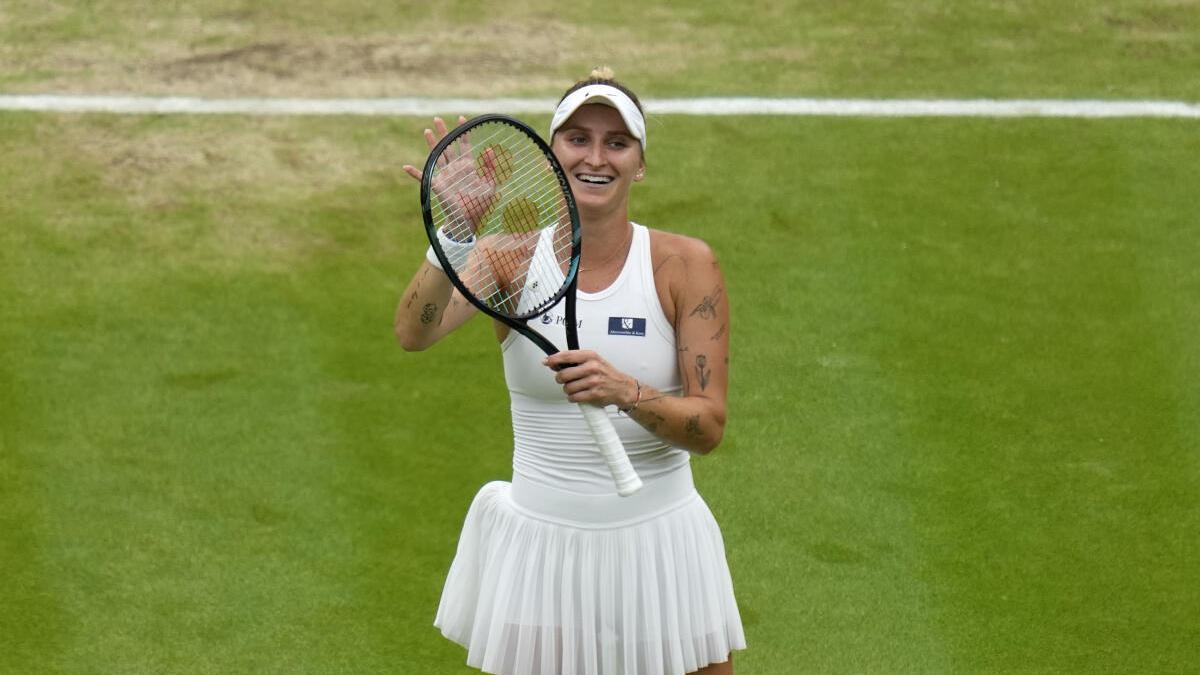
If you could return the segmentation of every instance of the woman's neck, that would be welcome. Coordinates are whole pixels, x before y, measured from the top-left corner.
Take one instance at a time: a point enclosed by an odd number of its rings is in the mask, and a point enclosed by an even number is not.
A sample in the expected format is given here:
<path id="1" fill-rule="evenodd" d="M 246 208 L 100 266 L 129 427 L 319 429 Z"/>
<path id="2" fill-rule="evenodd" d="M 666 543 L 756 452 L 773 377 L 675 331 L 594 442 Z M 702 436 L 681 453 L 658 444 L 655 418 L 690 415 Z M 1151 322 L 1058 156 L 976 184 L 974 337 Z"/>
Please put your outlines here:
<path id="1" fill-rule="evenodd" d="M 581 223 L 581 231 L 583 242 L 580 264 L 581 271 L 592 271 L 612 267 L 614 263 L 622 263 L 632 238 L 632 225 L 625 215 L 625 211 L 602 221 L 586 220 Z"/>

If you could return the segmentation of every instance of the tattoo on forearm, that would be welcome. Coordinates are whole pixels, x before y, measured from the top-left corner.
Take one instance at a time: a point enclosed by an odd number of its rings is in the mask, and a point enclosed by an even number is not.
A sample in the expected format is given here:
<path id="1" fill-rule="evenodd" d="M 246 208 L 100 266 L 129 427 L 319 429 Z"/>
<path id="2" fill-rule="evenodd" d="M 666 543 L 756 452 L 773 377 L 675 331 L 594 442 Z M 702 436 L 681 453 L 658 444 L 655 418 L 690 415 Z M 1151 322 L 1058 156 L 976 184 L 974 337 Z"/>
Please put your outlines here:
<path id="1" fill-rule="evenodd" d="M 423 306 L 420 318 L 421 323 L 428 325 L 434 320 L 437 310 L 437 306 L 432 303 L 428 303 Z"/>
<path id="2" fill-rule="evenodd" d="M 695 415 L 687 418 L 685 424 L 685 431 L 689 437 L 698 437 L 703 435 L 703 432 L 700 427 L 699 420 L 699 415 Z"/>
<path id="3" fill-rule="evenodd" d="M 647 422 L 642 426 L 652 433 L 656 432 L 659 426 L 666 419 L 662 416 L 652 411 L 647 411 L 647 414 L 653 418 L 653 419 Z"/>
<path id="4" fill-rule="evenodd" d="M 719 286 L 709 295 L 704 298 L 688 316 L 695 316 L 698 314 L 702 319 L 712 319 L 717 317 L 717 306 L 723 294 L 723 289 Z"/>
<path id="5" fill-rule="evenodd" d="M 720 339 L 724 334 L 726 330 L 727 324 L 722 324 L 716 333 L 711 337 L 711 341 L 716 341 Z"/>
<path id="6" fill-rule="evenodd" d="M 698 377 L 701 390 L 705 391 L 711 375 L 711 370 L 707 366 L 707 359 L 705 354 L 699 354 L 695 360 L 695 370 Z"/>

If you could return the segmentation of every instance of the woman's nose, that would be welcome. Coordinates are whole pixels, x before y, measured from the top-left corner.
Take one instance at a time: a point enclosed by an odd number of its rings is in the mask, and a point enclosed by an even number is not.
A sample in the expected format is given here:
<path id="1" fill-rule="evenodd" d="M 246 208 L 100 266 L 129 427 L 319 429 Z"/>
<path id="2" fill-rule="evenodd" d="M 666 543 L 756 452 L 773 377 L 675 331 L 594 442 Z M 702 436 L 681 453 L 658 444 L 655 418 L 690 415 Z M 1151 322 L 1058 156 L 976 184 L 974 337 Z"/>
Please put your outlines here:
<path id="1" fill-rule="evenodd" d="M 594 143 L 589 146 L 587 158 L 588 163 L 594 166 L 599 166 L 604 163 L 603 152 L 603 146 L 599 143 Z"/>

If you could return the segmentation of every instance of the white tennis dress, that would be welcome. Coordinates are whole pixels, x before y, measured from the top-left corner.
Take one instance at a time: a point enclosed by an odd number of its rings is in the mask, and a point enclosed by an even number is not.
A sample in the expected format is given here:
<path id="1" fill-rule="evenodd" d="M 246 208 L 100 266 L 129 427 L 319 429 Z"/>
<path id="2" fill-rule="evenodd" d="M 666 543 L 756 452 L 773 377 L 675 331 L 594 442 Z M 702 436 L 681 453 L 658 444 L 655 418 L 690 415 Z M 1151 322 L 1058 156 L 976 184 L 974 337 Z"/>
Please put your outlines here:
<path id="1" fill-rule="evenodd" d="M 668 445 L 610 406 L 609 414 L 645 486 L 635 496 L 616 496 L 613 480 L 576 405 L 567 401 L 552 372 L 542 364 L 543 352 L 513 330 L 501 346 L 511 399 L 514 451 L 512 482 L 488 482 L 470 506 L 434 623 L 444 635 L 468 648 L 467 664 L 498 675 L 681 675 L 727 659 L 730 651 L 746 647 L 718 524 L 693 486 L 688 451 Z M 670 395 L 680 391 L 674 330 L 664 315 L 655 290 L 647 228 L 635 224 L 631 251 L 617 280 L 605 291 L 577 294 L 580 345 L 598 352 L 615 367 Z M 556 345 L 565 345 L 562 303 L 538 319 L 538 329 Z"/>

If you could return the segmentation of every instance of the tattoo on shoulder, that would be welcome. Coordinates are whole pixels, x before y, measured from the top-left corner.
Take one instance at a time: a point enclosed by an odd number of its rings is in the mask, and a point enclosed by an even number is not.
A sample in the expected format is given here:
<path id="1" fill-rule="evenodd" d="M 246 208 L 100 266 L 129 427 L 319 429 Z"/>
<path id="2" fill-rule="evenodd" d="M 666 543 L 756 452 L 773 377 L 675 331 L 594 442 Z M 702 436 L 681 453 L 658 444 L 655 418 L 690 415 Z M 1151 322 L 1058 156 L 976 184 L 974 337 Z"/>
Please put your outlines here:
<path id="1" fill-rule="evenodd" d="M 660 261 L 658 265 L 654 267 L 653 273 L 656 273 L 670 261 L 673 259 L 678 258 L 682 260 L 682 256 L 675 254 L 671 254 L 667 256 L 667 257 Z"/>
<path id="2" fill-rule="evenodd" d="M 719 285 L 697 305 L 688 316 L 694 316 L 698 315 L 704 319 L 714 319 L 717 315 L 717 305 L 720 301 L 723 294 L 723 290 Z"/>
<path id="3" fill-rule="evenodd" d="M 685 431 L 689 437 L 698 437 L 703 435 L 699 422 L 699 415 L 695 415 L 687 418 L 685 422 Z"/>
<path id="4" fill-rule="evenodd" d="M 428 303 L 423 306 L 420 318 L 421 324 L 429 324 L 433 321 L 437 311 L 437 306 L 432 303 Z"/>
<path id="5" fill-rule="evenodd" d="M 701 391 L 705 390 L 710 379 L 712 369 L 708 368 L 706 354 L 698 354 L 695 360 L 695 369 L 700 385 Z"/>

